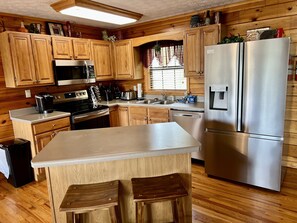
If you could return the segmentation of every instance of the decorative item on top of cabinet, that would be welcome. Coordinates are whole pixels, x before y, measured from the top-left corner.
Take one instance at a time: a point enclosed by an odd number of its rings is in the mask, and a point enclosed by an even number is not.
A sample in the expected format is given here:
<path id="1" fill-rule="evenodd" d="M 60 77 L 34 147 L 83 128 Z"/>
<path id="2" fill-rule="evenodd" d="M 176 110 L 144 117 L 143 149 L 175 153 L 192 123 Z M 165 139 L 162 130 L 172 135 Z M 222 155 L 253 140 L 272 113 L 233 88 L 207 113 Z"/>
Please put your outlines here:
<path id="1" fill-rule="evenodd" d="M 98 81 L 106 80 L 110 80 L 114 78 L 112 62 L 112 43 L 107 41 L 97 40 L 91 40 L 91 52 L 92 50 L 91 58 L 94 62 L 95 72 L 97 82 Z"/>
<path id="2" fill-rule="evenodd" d="M 165 108 L 156 108 L 140 106 L 132 106 L 130 107 L 129 108 L 129 123 L 131 126 L 136 125 L 141 125 L 159 123 L 168 122 L 169 120 L 169 109 Z"/>
<path id="3" fill-rule="evenodd" d="M 90 41 L 89 39 L 75 38 L 55 36 L 52 37 L 53 51 L 53 55 L 55 59 L 79 59 L 86 60 L 90 59 Z"/>
<path id="4" fill-rule="evenodd" d="M 11 32 L 7 31 L 0 34 L 0 47 L 3 67 L 5 79 L 6 87 L 17 87 L 34 86 L 54 84 L 54 79 L 52 67 L 52 54 L 51 39 L 49 35 L 34 34 L 15 32 Z"/>
<path id="5" fill-rule="evenodd" d="M 143 70 L 139 47 L 133 47 L 132 44 L 132 40 L 122 40 L 114 42 L 113 41 L 114 47 L 114 53 L 115 65 L 114 63 L 116 79 L 119 80 L 140 79 L 144 78 L 143 77 Z"/>
<path id="6" fill-rule="evenodd" d="M 185 76 L 190 77 L 200 77 L 204 76 L 204 46 L 213 45 L 218 43 L 221 37 L 221 24 L 215 24 L 213 25 L 206 26 L 195 28 L 185 31 L 184 38 L 184 62 Z"/>
<path id="7" fill-rule="evenodd" d="M 43 149 L 50 141 L 50 140 L 54 138 L 58 132 L 62 131 L 66 131 L 70 130 L 70 122 L 69 117 L 64 117 L 66 118 L 61 118 L 49 121 L 33 124 L 27 122 L 12 120 L 13 126 L 14 134 L 16 138 L 22 138 L 31 141 L 31 152 L 33 157 Z M 45 179 L 45 172 L 44 168 L 34 169 L 34 176 L 36 181 L 40 181 Z"/>

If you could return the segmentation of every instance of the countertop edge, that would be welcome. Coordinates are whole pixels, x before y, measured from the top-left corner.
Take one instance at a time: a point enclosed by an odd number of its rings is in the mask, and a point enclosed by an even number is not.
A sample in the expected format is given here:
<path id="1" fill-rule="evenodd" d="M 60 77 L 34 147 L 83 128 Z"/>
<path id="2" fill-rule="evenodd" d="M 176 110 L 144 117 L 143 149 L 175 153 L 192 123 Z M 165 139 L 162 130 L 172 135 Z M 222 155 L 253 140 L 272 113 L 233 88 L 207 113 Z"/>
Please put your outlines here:
<path id="1" fill-rule="evenodd" d="M 115 100 L 113 101 L 108 101 L 110 102 L 104 101 L 102 101 L 98 104 L 103 105 L 105 105 L 109 107 L 120 106 L 143 106 L 148 107 L 163 108 L 174 109 L 192 111 L 204 111 L 204 107 L 194 107 L 194 104 L 184 104 L 176 102 L 171 104 L 164 105 L 160 104 L 150 104 L 138 103 L 134 101 L 136 100 L 128 101 Z M 198 102 L 199 105 L 204 104 L 204 102 Z"/>
<path id="2" fill-rule="evenodd" d="M 43 122 L 57 119 L 67 117 L 71 116 L 69 115 L 71 114 L 66 112 L 63 114 L 57 114 L 57 115 L 44 118 L 40 119 L 32 120 L 28 120 L 24 119 L 24 117 L 23 116 L 15 117 L 10 116 L 10 119 L 14 121 L 18 121 L 27 123 L 34 124 Z"/>
<path id="3" fill-rule="evenodd" d="M 73 159 L 65 160 L 59 160 L 44 162 L 39 162 L 35 163 L 32 159 L 31 163 L 31 167 L 35 168 L 53 167 L 70 165 L 85 164 L 99 162 L 104 162 L 120 160 L 132 159 L 148 157 L 167 155 L 172 155 L 179 154 L 190 153 L 194 152 L 200 148 L 196 147 L 185 147 L 183 148 L 178 148 L 167 150 L 143 152 L 141 152 L 133 154 L 118 154 L 105 156 L 91 157 Z"/>

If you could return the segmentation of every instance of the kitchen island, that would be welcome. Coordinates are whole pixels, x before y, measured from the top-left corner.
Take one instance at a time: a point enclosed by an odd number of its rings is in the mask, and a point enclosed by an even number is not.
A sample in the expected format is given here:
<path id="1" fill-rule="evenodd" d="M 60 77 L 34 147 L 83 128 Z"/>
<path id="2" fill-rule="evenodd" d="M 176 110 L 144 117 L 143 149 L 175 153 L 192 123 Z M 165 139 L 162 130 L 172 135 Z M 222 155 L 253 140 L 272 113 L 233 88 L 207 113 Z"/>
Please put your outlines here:
<path id="1" fill-rule="evenodd" d="M 59 212 L 59 207 L 65 193 L 69 185 L 74 184 L 94 183 L 108 181 L 117 179 L 121 181 L 120 194 L 120 203 L 123 220 L 123 222 L 135 222 L 135 205 L 133 201 L 131 184 L 130 179 L 133 177 L 147 177 L 170 174 L 176 172 L 180 173 L 184 181 L 184 185 L 188 191 L 190 196 L 183 198 L 183 202 L 185 211 L 185 222 L 191 222 L 192 209 L 191 200 L 191 152 L 197 151 L 200 143 L 198 142 L 178 125 L 172 122 L 139 126 L 134 126 L 61 132 L 38 154 L 32 159 L 32 167 L 45 167 L 52 212 L 53 222 L 61 223 L 66 222 L 66 217 L 65 213 Z M 172 221 L 170 202 L 164 202 L 153 204 L 150 209 L 145 211 L 145 217 L 147 221 L 159 222 L 160 221 Z M 109 222 L 109 216 L 107 211 L 96 211 L 88 216 L 91 222 Z M 147 215 L 148 212 L 153 214 Z"/>

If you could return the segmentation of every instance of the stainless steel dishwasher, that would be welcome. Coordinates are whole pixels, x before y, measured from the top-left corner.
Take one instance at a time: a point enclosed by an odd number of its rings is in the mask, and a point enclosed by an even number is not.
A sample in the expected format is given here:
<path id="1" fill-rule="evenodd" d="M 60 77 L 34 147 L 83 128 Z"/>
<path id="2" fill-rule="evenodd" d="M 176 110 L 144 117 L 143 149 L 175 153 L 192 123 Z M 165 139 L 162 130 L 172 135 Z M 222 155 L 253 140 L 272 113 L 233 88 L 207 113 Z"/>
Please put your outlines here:
<path id="1" fill-rule="evenodd" d="M 204 130 L 204 115 L 203 111 L 191 111 L 175 109 L 171 109 L 170 112 L 170 121 L 175 122 L 178 124 L 190 134 L 197 140 L 201 143 L 201 147 L 200 147 L 198 152 L 193 152 L 192 154 L 192 158 L 200 160 L 204 160 L 203 140 Z"/>

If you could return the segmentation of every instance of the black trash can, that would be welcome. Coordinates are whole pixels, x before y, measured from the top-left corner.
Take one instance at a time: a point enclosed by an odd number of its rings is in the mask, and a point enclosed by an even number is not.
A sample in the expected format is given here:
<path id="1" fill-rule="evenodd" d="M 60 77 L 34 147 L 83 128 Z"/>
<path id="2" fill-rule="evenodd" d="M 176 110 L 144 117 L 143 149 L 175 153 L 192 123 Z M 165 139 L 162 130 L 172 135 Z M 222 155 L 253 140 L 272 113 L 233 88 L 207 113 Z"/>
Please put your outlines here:
<path id="1" fill-rule="evenodd" d="M 22 139 L 16 138 L 16 139 L 0 143 L 0 149 L 1 149 L 5 150 L 7 161 L 10 171 L 9 170 L 9 175 L 8 182 L 14 186 L 15 187 L 19 187 L 24 185 L 34 180 L 33 168 L 31 166 L 31 160 L 32 158 L 30 145 L 30 141 L 29 141 Z"/>

